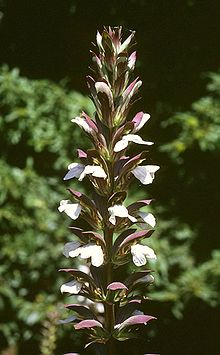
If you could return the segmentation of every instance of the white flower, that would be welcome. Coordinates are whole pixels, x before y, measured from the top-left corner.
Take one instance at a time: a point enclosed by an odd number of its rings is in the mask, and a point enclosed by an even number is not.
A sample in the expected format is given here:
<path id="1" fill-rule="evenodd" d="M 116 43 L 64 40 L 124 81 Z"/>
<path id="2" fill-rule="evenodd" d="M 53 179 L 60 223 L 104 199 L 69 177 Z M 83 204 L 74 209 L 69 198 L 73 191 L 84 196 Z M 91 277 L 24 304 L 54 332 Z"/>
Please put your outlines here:
<path id="1" fill-rule="evenodd" d="M 122 217 L 120 218 L 126 217 L 130 219 L 133 223 L 137 222 L 137 219 L 134 217 L 130 215 L 129 215 L 128 211 L 126 207 L 122 205 L 114 205 L 113 207 L 109 207 L 108 210 L 110 214 L 109 220 L 114 226 L 116 223 L 116 217 Z"/>
<path id="2" fill-rule="evenodd" d="M 75 123 L 82 128 L 88 133 L 91 134 L 93 133 L 93 130 L 86 121 L 85 118 L 81 117 L 76 117 L 72 119 L 71 122 Z"/>
<path id="3" fill-rule="evenodd" d="M 155 254 L 153 249 L 145 245 L 140 244 L 136 244 L 131 246 L 131 252 L 133 261 L 136 266 L 142 266 L 146 264 L 148 259 L 156 260 L 157 259 L 156 254 Z"/>
<path id="4" fill-rule="evenodd" d="M 160 167 L 156 165 L 146 165 L 144 166 L 139 166 L 135 168 L 132 172 L 137 179 L 140 180 L 141 183 L 145 185 L 149 184 L 153 182 L 155 176 L 155 172 L 160 169 Z"/>
<path id="5" fill-rule="evenodd" d="M 114 152 L 118 152 L 124 149 L 128 146 L 129 142 L 132 142 L 138 144 L 151 145 L 154 143 L 149 141 L 144 141 L 139 135 L 133 134 L 128 134 L 124 136 L 123 136 L 121 140 L 120 140 L 116 143 L 114 148 Z"/>
<path id="6" fill-rule="evenodd" d="M 81 208 L 80 204 L 76 203 L 72 204 L 70 200 L 63 200 L 61 201 L 60 202 L 60 206 L 58 208 L 59 212 L 65 212 L 71 219 L 76 220 L 79 216 L 81 212 Z"/>
<path id="7" fill-rule="evenodd" d="M 139 215 L 143 221 L 151 226 L 152 227 L 154 228 L 156 224 L 156 220 L 153 214 L 152 213 L 148 213 L 139 211 L 138 213 L 138 217 Z M 142 226 L 142 224 L 145 224 L 143 222 L 138 224 L 138 225 Z"/>
<path id="8" fill-rule="evenodd" d="M 94 243 L 89 243 L 85 245 L 81 245 L 81 243 L 76 241 L 74 242 L 70 242 L 65 244 L 64 248 L 63 253 L 66 257 L 75 257 L 79 256 L 83 259 L 86 259 L 91 258 L 91 264 L 94 266 L 98 267 L 102 265 L 104 261 L 104 255 L 101 246 L 97 245 Z"/>
<path id="9" fill-rule="evenodd" d="M 86 166 L 82 164 L 78 163 L 71 163 L 68 167 L 69 172 L 65 175 L 64 180 L 67 180 L 75 177 L 78 178 L 79 181 L 82 181 L 85 176 L 89 174 L 93 175 L 92 176 L 106 179 L 108 177 L 107 176 L 104 170 L 101 166 L 95 165 L 88 165 Z"/>
<path id="10" fill-rule="evenodd" d="M 77 294 L 79 293 L 82 287 L 82 284 L 75 280 L 71 280 L 73 281 L 70 281 L 62 285 L 60 289 L 61 293 L 65 293 L 66 291 L 66 293 Z"/>

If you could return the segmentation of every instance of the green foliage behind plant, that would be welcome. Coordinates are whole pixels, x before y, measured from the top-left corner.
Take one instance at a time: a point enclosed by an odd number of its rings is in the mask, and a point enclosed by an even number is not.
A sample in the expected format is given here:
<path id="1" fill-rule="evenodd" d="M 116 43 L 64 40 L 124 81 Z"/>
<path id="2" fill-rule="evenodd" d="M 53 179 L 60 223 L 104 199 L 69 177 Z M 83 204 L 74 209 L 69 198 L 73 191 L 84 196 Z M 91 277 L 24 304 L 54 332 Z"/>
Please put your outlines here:
<path id="1" fill-rule="evenodd" d="M 206 152 L 220 151 L 220 76 L 220 72 L 216 73 L 210 73 L 208 76 L 209 80 L 209 84 L 207 85 L 208 95 L 200 99 L 192 104 L 191 111 L 185 112 L 180 112 L 163 122 L 163 127 L 172 127 L 176 137 L 170 142 L 162 146 L 161 151 L 168 152 L 169 156 L 174 159 L 181 162 L 182 155 L 185 151 L 189 150 L 197 145 L 201 151 Z"/>
<path id="2" fill-rule="evenodd" d="M 92 106 L 89 99 L 76 92 L 67 93 L 64 85 L 58 85 L 46 80 L 30 80 L 20 76 L 18 69 L 9 70 L 6 66 L 0 69 L 0 128 L 1 132 L 0 191 L 1 250 L 0 261 L 0 311 L 2 315 L 0 327 L 1 335 L 1 346 L 34 337 L 39 338 L 37 329 L 45 318 L 46 314 L 54 309 L 54 304 L 58 302 L 59 291 L 59 280 L 56 272 L 60 267 L 60 254 L 66 233 L 65 226 L 57 212 L 57 204 L 61 197 L 59 191 L 60 181 L 58 168 L 62 177 L 64 169 L 64 162 L 71 162 L 76 154 L 74 150 L 75 142 L 80 140 L 81 135 L 80 130 L 70 130 L 71 123 L 70 119 L 78 114 L 83 107 L 91 114 Z"/>
<path id="3" fill-rule="evenodd" d="M 208 95 L 193 103 L 190 111 L 177 113 L 161 125 L 172 132 L 173 139 L 161 146 L 160 150 L 167 161 L 167 171 L 162 172 L 164 180 L 164 190 L 161 194 L 159 210 L 161 220 L 158 224 L 160 229 L 158 238 L 152 238 L 154 249 L 159 251 L 161 257 L 155 268 L 159 275 L 156 281 L 158 286 L 151 292 L 154 299 L 171 302 L 174 315 L 180 318 L 188 302 L 194 298 L 199 299 L 214 307 L 219 305 L 219 291 L 218 280 L 220 275 L 218 265 L 220 261 L 219 238 L 218 240 L 219 219 L 216 213 L 219 207 L 219 186 L 220 176 L 219 172 L 220 144 L 220 72 L 208 74 L 209 82 L 207 86 Z"/>

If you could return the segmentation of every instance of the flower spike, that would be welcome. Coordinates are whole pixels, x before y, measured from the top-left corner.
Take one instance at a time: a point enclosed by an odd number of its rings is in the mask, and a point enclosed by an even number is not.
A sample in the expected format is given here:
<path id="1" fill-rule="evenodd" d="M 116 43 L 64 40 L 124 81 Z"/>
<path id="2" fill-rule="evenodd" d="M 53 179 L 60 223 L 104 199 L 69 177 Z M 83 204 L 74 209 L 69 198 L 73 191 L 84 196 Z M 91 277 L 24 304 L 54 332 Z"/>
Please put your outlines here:
<path id="1" fill-rule="evenodd" d="M 76 269 L 63 269 L 59 270 L 71 275 L 71 279 L 61 285 L 60 291 L 76 298 L 78 304 L 74 303 L 65 306 L 69 311 L 75 314 L 64 320 L 60 324 L 73 323 L 74 330 L 84 332 L 88 337 L 89 341 L 86 346 L 98 343 L 100 347 L 105 347 L 103 354 L 117 354 L 115 340 L 122 341 L 136 337 L 140 328 L 151 322 L 155 317 L 143 314 L 140 310 L 140 304 L 147 300 L 146 288 L 150 286 L 154 280 L 150 270 L 140 270 L 130 274 L 124 279 L 118 272 L 119 280 L 114 276 L 115 269 L 132 261 L 136 267 L 143 267 L 150 259 L 155 261 L 157 257 L 153 249 L 146 245 L 144 241 L 153 234 L 156 223 L 156 219 L 149 209 L 152 199 L 148 198 L 134 202 L 127 206 L 126 201 L 129 184 L 137 179 L 144 185 L 152 184 L 155 174 L 159 169 L 159 165 L 141 165 L 146 160 L 148 152 L 142 151 L 135 155 L 127 152 L 131 143 L 135 143 L 139 149 L 143 146 L 149 147 L 154 144 L 149 140 L 144 140 L 138 133 L 150 119 L 150 114 L 141 111 L 129 118 L 129 113 L 138 96 L 142 82 L 139 77 L 133 78 L 137 55 L 133 48 L 135 31 L 130 31 L 125 37 L 121 27 L 106 27 L 101 31 L 97 31 L 95 49 L 91 51 L 93 64 L 93 76 L 87 76 L 87 83 L 96 111 L 90 118 L 84 111 L 71 121 L 81 128 L 91 142 L 92 147 L 86 151 L 77 148 L 79 162 L 70 163 L 64 180 L 74 182 L 74 178 L 83 181 L 87 176 L 87 187 L 88 195 L 69 187 L 74 203 L 69 200 L 62 200 L 58 208 L 59 212 L 65 212 L 73 221 L 80 219 L 79 223 L 84 222 L 83 227 L 71 226 L 70 230 L 74 235 L 73 239 L 68 241 L 64 246 L 63 253 L 66 258 L 75 258 L 83 263 Z"/>

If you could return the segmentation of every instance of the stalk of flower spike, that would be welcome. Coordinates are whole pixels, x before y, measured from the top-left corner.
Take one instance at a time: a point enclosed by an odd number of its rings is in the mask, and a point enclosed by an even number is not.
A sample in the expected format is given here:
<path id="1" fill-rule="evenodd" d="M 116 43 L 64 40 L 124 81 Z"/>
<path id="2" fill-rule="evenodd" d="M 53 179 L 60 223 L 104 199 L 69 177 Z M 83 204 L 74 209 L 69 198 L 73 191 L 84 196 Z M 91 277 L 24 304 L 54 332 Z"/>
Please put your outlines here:
<path id="1" fill-rule="evenodd" d="M 74 329 L 86 332 L 90 340 L 90 344 L 96 343 L 105 344 L 108 355 L 116 354 L 115 345 L 115 340 L 121 341 L 134 337 L 137 329 L 151 321 L 154 317 L 142 314 L 138 309 L 139 305 L 144 299 L 143 292 L 153 281 L 149 269 L 134 273 L 124 281 L 114 281 L 114 269 L 130 261 L 138 267 L 144 266 L 149 259 L 156 260 L 156 256 L 153 250 L 141 242 L 152 235 L 156 221 L 152 213 L 141 211 L 142 208 L 148 209 L 152 199 L 137 201 L 126 207 L 125 201 L 129 184 L 135 176 L 143 185 L 151 184 L 159 167 L 155 165 L 140 165 L 146 158 L 145 151 L 133 157 L 125 155 L 127 149 L 134 143 L 143 146 L 152 146 L 152 142 L 143 140 L 137 133 L 149 119 L 151 115 L 141 112 L 137 113 L 132 120 L 128 120 L 128 115 L 142 82 L 137 78 L 132 81 L 131 76 L 135 66 L 136 52 L 131 52 L 135 32 L 131 32 L 127 39 L 123 41 L 121 27 L 115 28 L 105 28 L 101 34 L 97 31 L 97 40 L 96 53 L 92 52 L 95 69 L 95 78 L 87 76 L 87 83 L 97 111 L 93 119 L 84 112 L 72 121 L 83 129 L 93 143 L 94 149 L 89 149 L 86 153 L 78 149 L 78 157 L 81 163 L 75 162 L 70 164 L 63 180 L 69 180 L 76 178 L 80 181 L 87 177 L 93 187 L 93 200 L 79 192 L 69 189 L 74 201 L 68 200 L 62 200 L 58 209 L 73 220 L 81 218 L 91 225 L 92 230 L 88 231 L 72 226 L 71 230 L 79 240 L 67 243 L 64 248 L 64 256 L 69 257 L 80 257 L 91 262 L 90 270 L 86 273 L 76 269 L 60 269 L 71 275 L 72 279 L 61 286 L 61 292 L 82 296 L 92 302 L 104 304 L 104 322 L 99 322 L 100 318 L 83 305 L 70 304 L 65 307 L 78 313 L 79 317 L 73 316 L 61 323 L 74 322 Z M 136 226 L 143 229 L 138 231 Z"/>

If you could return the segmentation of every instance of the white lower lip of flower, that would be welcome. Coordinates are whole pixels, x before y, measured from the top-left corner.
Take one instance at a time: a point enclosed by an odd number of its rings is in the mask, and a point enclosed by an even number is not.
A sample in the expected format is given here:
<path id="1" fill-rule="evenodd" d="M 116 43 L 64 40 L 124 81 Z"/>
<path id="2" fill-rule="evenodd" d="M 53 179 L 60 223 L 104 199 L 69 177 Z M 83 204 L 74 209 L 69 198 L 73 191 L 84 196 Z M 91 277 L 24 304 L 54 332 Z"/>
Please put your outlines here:
<path id="1" fill-rule="evenodd" d="M 69 257 L 75 257 L 79 255 L 80 253 L 81 247 L 81 243 L 77 241 L 73 241 L 75 242 L 70 242 L 65 244 L 63 252 L 64 256 Z"/>
<path id="2" fill-rule="evenodd" d="M 147 259 L 155 260 L 157 259 L 156 254 L 155 254 L 153 249 L 145 245 L 140 244 L 136 244 L 136 245 L 131 246 L 131 252 L 133 261 L 136 266 L 142 266 L 146 264 L 147 263 Z"/>
<path id="3" fill-rule="evenodd" d="M 86 259 L 91 258 L 91 264 L 94 266 L 98 267 L 102 265 L 104 261 L 104 255 L 101 246 L 91 243 L 88 244 L 81 247 L 80 256 L 82 259 Z"/>
<path id="4" fill-rule="evenodd" d="M 120 140 L 116 143 L 114 148 L 114 152 L 118 152 L 121 151 L 127 147 L 129 142 L 132 142 L 138 144 L 151 145 L 155 143 L 149 141 L 145 141 L 139 136 L 135 134 L 128 134 L 124 136 L 123 136 L 121 140 Z"/>
<path id="5" fill-rule="evenodd" d="M 75 123 L 86 131 L 86 132 L 91 134 L 92 132 L 93 134 L 93 130 L 88 124 L 85 120 L 84 118 L 80 117 L 76 117 L 70 121 L 74 123 Z"/>
<path id="6" fill-rule="evenodd" d="M 108 210 L 110 214 L 109 220 L 114 226 L 116 223 L 116 217 L 126 218 L 126 217 L 130 219 L 132 222 L 136 222 L 137 221 L 136 218 L 130 215 L 129 215 L 128 211 L 126 207 L 122 205 L 114 205 L 113 207 L 109 207 Z"/>
<path id="7" fill-rule="evenodd" d="M 139 166 L 132 170 L 133 175 L 143 184 L 146 185 L 152 183 L 154 179 L 155 175 L 155 173 L 160 167 L 156 165 L 148 165 L 144 166 Z"/>
<path id="8" fill-rule="evenodd" d="M 68 282 L 62 285 L 60 289 L 61 293 L 64 293 L 77 294 L 81 291 L 82 285 L 82 284 L 74 280 L 69 282 Z"/>
<path id="9" fill-rule="evenodd" d="M 78 181 L 82 181 L 85 176 L 89 174 L 93 175 L 92 176 L 106 179 L 107 177 L 107 176 L 104 170 L 101 166 L 95 165 L 87 165 L 84 169 L 79 177 Z"/>
<path id="10" fill-rule="evenodd" d="M 156 224 L 156 220 L 153 214 L 151 213 L 147 213 L 139 211 L 138 214 L 142 219 L 145 223 L 149 224 L 150 226 L 154 228 Z"/>
<path id="11" fill-rule="evenodd" d="M 68 200 L 64 200 L 60 201 L 60 206 L 58 208 L 59 212 L 65 212 L 71 219 L 76 220 L 79 216 L 81 212 L 81 208 L 80 204 L 76 203 L 77 204 L 73 204 Z"/>

